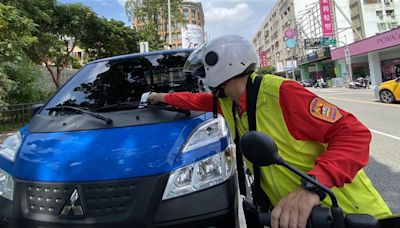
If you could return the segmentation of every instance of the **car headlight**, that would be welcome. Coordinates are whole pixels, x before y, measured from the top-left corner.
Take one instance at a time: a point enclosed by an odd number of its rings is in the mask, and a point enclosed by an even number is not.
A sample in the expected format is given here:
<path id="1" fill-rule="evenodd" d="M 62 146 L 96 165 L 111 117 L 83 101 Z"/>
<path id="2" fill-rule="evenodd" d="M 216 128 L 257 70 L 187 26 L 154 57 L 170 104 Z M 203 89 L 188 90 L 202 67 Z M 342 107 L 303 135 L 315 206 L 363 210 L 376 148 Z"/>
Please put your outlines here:
<path id="1" fill-rule="evenodd" d="M 1 169 L 0 170 L 0 196 L 10 200 L 13 200 L 14 185 L 14 181 L 11 175 L 10 175 Z"/>
<path id="2" fill-rule="evenodd" d="M 235 167 L 235 144 L 230 144 L 224 151 L 192 164 L 176 170 L 171 173 L 165 190 L 163 196 L 163 200 L 169 199 L 194 192 L 217 185 L 227 180 L 231 175 Z"/>
<path id="3" fill-rule="evenodd" d="M 12 161 L 16 160 L 15 159 L 15 156 L 21 145 L 22 140 L 19 132 L 16 133 L 6 138 L 4 142 L 0 147 L 0 156 L 2 156 Z"/>
<path id="4" fill-rule="evenodd" d="M 182 150 L 183 153 L 218 141 L 222 138 L 227 136 L 228 132 L 228 130 L 224 119 L 222 116 L 218 116 L 218 118 L 214 118 L 209 121 L 205 122 L 196 129 L 194 131 L 185 144 Z"/>

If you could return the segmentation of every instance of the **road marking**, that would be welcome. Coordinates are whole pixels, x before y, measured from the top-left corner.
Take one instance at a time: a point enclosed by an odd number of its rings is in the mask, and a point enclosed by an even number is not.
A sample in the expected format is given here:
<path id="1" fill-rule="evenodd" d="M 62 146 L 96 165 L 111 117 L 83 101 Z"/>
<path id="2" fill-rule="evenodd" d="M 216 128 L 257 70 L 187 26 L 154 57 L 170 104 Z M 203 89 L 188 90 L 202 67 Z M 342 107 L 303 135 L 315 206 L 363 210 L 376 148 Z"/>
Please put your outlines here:
<path id="1" fill-rule="evenodd" d="M 398 104 L 388 104 L 376 102 L 366 101 L 357 100 L 351 99 L 339 98 L 333 97 L 321 96 L 321 97 L 329 99 L 339 100 L 351 102 L 364 103 L 368 104 L 379 105 L 389 107 L 393 107 L 400 108 L 400 105 Z"/>
<path id="2" fill-rule="evenodd" d="M 385 136 L 395 139 L 400 141 L 400 137 L 395 136 L 385 133 L 371 129 L 369 129 L 371 132 Z"/>

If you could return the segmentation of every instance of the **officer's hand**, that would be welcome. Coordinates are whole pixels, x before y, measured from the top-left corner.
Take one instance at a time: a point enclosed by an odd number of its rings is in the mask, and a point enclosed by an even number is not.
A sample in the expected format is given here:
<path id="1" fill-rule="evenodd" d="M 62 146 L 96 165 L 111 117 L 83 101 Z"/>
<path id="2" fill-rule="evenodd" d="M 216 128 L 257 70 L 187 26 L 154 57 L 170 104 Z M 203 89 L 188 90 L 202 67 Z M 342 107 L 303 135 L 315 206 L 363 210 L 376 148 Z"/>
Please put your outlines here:
<path id="1" fill-rule="evenodd" d="M 284 197 L 273 210 L 271 216 L 271 224 L 272 228 L 301 228 L 305 228 L 307 223 L 308 217 L 310 216 L 312 208 L 320 203 L 319 196 L 316 194 L 306 190 L 299 187 L 293 192 Z"/>
<path id="2" fill-rule="evenodd" d="M 164 96 L 165 98 L 165 93 L 157 93 L 153 92 L 149 95 L 148 100 L 148 102 L 152 103 L 150 104 L 164 103 L 165 101 Z"/>

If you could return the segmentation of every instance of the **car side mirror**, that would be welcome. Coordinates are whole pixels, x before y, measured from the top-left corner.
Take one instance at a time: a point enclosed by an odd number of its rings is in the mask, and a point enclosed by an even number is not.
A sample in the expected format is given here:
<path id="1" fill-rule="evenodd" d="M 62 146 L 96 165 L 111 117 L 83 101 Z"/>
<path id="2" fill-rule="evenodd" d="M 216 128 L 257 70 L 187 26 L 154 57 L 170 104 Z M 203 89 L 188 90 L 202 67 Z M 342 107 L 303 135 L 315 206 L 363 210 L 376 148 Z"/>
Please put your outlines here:
<path id="1" fill-rule="evenodd" d="M 36 104 L 31 107 L 31 111 L 32 115 L 33 116 L 39 112 L 42 108 L 44 105 L 45 104 L 39 103 L 41 104 Z"/>
<path id="2" fill-rule="evenodd" d="M 240 138 L 240 147 L 243 154 L 250 162 L 256 165 L 261 166 L 267 166 L 273 164 L 282 164 L 283 160 L 278 153 L 278 149 L 275 143 L 272 138 L 260 132 L 254 131 L 250 131 Z"/>
<path id="3" fill-rule="evenodd" d="M 395 82 L 400 82 L 400 77 L 399 77 L 395 79 Z"/>

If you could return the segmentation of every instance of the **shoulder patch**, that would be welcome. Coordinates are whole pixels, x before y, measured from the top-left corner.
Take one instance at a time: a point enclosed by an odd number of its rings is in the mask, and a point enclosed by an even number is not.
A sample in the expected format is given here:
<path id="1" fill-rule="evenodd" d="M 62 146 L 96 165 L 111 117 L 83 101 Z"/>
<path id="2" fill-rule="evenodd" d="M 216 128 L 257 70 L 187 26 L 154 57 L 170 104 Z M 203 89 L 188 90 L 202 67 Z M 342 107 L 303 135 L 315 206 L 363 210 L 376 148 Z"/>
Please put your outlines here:
<path id="1" fill-rule="evenodd" d="M 328 102 L 321 98 L 317 97 L 316 97 L 311 100 L 309 110 L 311 115 L 316 118 L 330 123 L 334 123 L 341 119 L 343 116 L 337 106 L 334 105 Z"/>

